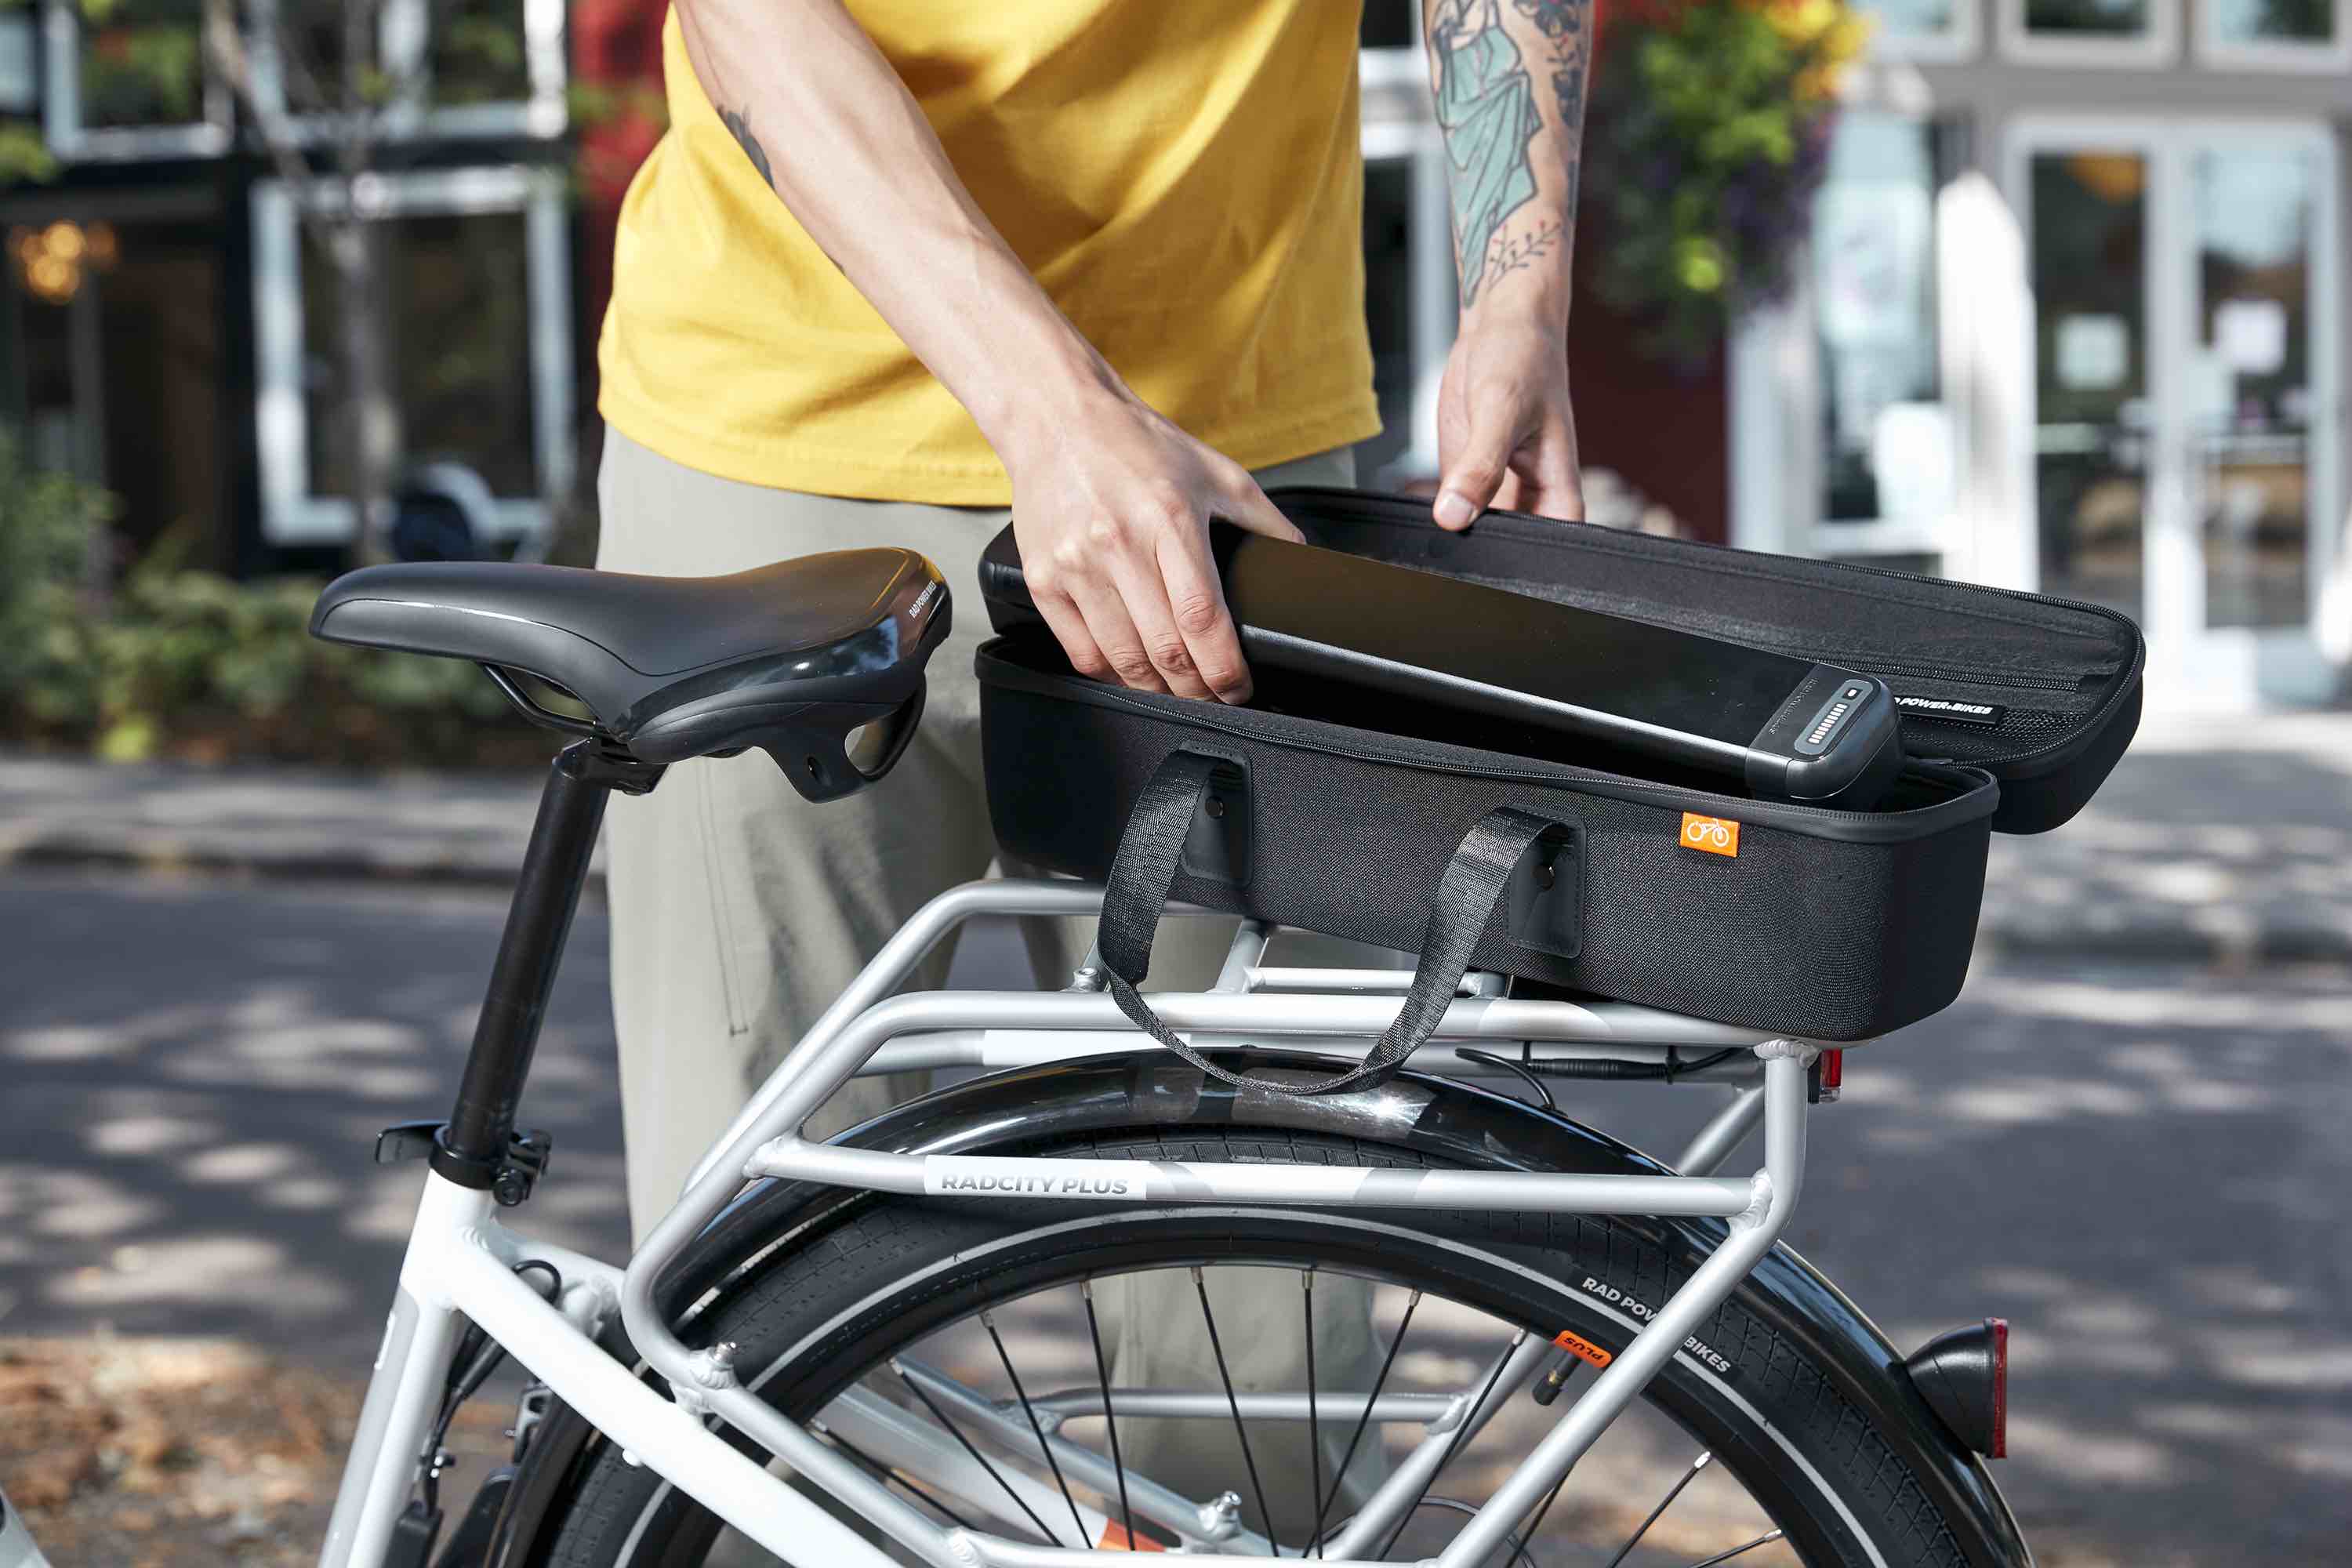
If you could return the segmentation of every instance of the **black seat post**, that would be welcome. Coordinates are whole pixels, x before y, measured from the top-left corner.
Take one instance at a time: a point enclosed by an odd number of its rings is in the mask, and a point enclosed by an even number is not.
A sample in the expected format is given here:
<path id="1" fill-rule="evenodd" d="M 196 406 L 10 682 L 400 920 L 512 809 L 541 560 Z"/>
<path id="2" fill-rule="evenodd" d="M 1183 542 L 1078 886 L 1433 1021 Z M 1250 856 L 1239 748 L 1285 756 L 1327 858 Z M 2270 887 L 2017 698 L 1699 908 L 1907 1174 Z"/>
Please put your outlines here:
<path id="1" fill-rule="evenodd" d="M 449 1180 L 476 1190 L 494 1190 L 509 1158 L 518 1106 L 562 952 L 572 923 L 611 790 L 644 793 L 662 772 L 616 752 L 603 740 L 583 740 L 562 750 L 548 776 L 450 1121 L 439 1133 L 430 1158 L 432 1168 Z"/>

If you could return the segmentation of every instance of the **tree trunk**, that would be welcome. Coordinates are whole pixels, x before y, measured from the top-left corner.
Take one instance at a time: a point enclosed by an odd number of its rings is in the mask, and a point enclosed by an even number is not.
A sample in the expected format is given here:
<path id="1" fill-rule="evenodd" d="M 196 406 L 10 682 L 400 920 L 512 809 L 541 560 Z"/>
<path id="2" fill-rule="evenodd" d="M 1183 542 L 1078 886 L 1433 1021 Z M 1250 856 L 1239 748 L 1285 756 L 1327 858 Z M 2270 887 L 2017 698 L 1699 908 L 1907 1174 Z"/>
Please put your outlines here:
<path id="1" fill-rule="evenodd" d="M 352 217 L 340 229 L 335 247 L 339 287 L 347 470 L 357 522 L 352 551 L 360 563 L 382 562 L 392 558 L 393 489 L 403 455 L 403 431 L 389 331 L 384 226 L 362 217 Z"/>

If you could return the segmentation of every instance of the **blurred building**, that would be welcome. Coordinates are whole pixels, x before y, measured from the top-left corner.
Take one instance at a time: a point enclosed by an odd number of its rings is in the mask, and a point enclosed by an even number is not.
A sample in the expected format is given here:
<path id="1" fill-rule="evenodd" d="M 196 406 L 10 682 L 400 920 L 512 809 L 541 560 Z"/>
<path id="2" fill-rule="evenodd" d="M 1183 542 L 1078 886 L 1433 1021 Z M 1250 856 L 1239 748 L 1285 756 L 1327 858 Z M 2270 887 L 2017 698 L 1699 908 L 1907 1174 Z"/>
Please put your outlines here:
<path id="1" fill-rule="evenodd" d="M 1746 322 L 1720 363 L 1691 379 L 1664 375 L 1632 352 L 1626 328 L 1580 289 L 1571 338 L 1577 414 L 1586 460 L 1619 471 L 1706 536 L 1748 547 L 1838 557 L 2092 600 L 2132 613 L 2150 633 L 2153 690 L 2176 702 L 2316 701 L 2336 690 L 2352 649 L 2352 567 L 2347 567 L 2345 367 L 2352 333 L 2347 133 L 2352 122 L 2352 0 L 1854 0 L 1878 22 L 1868 64 L 1850 83 L 1800 286 L 1789 301 Z M 1391 450 L 1410 468 L 1430 463 L 1427 408 L 1452 320 L 1444 206 L 1409 0 L 1371 0 L 1365 71 L 1374 300 Z M 1605 214 L 1587 214 L 1580 253 L 1608 245 Z"/>
<path id="2" fill-rule="evenodd" d="M 2347 283 L 2352 0 L 1856 0 L 1880 25 L 1838 128 L 1799 289 L 1699 366 L 1659 366 L 1587 288 L 1578 291 L 1571 367 L 1584 451 L 1700 537 L 1958 575 L 2115 604 L 2149 628 L 2161 691 L 2231 704 L 2326 696 L 2352 654 L 2352 578 L 2345 567 Z M 182 525 L 216 563 L 247 570 L 322 558 L 351 529 L 322 408 L 332 392 L 333 283 L 299 239 L 292 194 L 241 134 L 238 107 L 194 44 L 202 0 L 36 0 L 0 13 L 0 172 L 54 156 L 54 175 L 0 194 L 0 405 L 46 456 L 122 492 L 134 539 Z M 478 474 L 502 534 L 526 536 L 562 506 L 593 437 L 593 333 L 607 289 L 611 218 L 629 174 L 659 132 L 659 1 L 354 0 L 430 67 L 423 107 L 394 127 L 367 195 L 392 216 L 400 392 L 413 454 Z M 1363 452 L 1366 476 L 1402 484 L 1434 471 L 1433 405 L 1455 314 L 1445 195 L 1413 0 L 1365 0 L 1363 84 L 1369 306 L 1387 433 Z M 1609 243 L 1604 215 L 1589 215 L 1578 249 L 1588 259 Z"/>
<path id="3" fill-rule="evenodd" d="M 0 415 L 24 430 L 37 458 L 100 482 L 123 498 L 121 529 L 135 546 L 174 532 L 199 563 L 247 571 L 323 559 L 352 529 L 328 415 L 335 391 L 336 282 L 300 236 L 297 200 L 349 200 L 331 126 L 297 117 L 293 131 L 323 176 L 299 192 L 242 132 L 248 117 L 203 49 L 199 29 L 220 0 L 32 0 L 0 12 L 0 163 L 18 180 L 0 194 Z M 569 483 L 577 429 L 563 0 L 349 0 L 362 5 L 384 61 L 413 60 L 420 93 L 411 109 L 390 117 L 356 197 L 385 214 L 395 379 L 411 452 L 457 467 L 486 532 L 511 537 L 537 530 Z M 244 0 L 231 15 L 283 17 L 283 34 L 250 35 L 258 92 L 287 112 L 291 73 L 338 74 L 344 0 Z"/>

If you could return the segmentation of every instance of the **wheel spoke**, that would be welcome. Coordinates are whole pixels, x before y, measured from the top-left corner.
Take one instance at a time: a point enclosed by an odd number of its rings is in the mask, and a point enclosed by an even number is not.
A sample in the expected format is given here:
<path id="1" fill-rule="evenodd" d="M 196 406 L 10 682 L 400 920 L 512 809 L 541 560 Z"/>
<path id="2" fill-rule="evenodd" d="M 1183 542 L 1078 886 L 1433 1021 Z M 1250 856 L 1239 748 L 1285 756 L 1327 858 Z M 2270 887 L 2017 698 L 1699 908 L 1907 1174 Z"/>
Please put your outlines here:
<path id="1" fill-rule="evenodd" d="M 994 1346 L 1028 1422 L 1038 1441 L 1039 1447 L 1069 1509 L 1080 1547 L 1087 1544 L 1087 1532 L 1080 1512 L 1012 1360 L 989 1312 L 982 1311 L 980 1319 Z"/>
<path id="2" fill-rule="evenodd" d="M 1648 1531 L 1711 1460 L 1711 1451 L 1702 1451 L 1687 1468 L 1675 1479 L 1664 1495 L 1611 1560 L 1606 1568 L 1619 1568 Z M 1725 1560 L 1719 1557 L 1708 1561 L 1712 1563 Z M 1751 1546 L 1761 1542 L 1749 1542 Z"/>
<path id="3" fill-rule="evenodd" d="M 1059 1539 L 1044 1522 L 1013 1485 L 962 1432 L 930 1396 L 908 1376 L 898 1358 L 892 1357 L 888 1364 L 891 1370 L 925 1406 L 934 1417 L 983 1468 L 1035 1527 L 1047 1544 L 1059 1546 Z M 1081 1531 L 1079 1543 L 1082 1548 L 1086 1543 Z"/>
<path id="4" fill-rule="evenodd" d="M 960 1528 L 971 1530 L 976 1527 L 930 1492 L 906 1477 L 887 1468 L 836 1433 L 825 1430 L 824 1435 L 839 1449 L 886 1486 L 896 1484 L 937 1510 Z"/>
<path id="5" fill-rule="evenodd" d="M 1782 1539 L 1785 1531 L 1776 1529 L 1742 1545 L 1707 1558 L 1690 1565 L 1689 1568 L 1712 1568 L 1757 1547 Z"/>
<path id="6" fill-rule="evenodd" d="M 1314 1270 L 1310 1268 L 1301 1270 L 1304 1305 L 1303 1310 L 1306 1354 L 1307 1385 L 1309 1416 L 1311 1484 L 1309 1497 L 1319 1499 L 1322 1495 L 1315 1347 L 1316 1338 L 1314 1317 Z M 1318 1533 L 1301 1550 L 1302 1558 L 1310 1550 L 1319 1558 L 1323 1555 Z"/>
<path id="7" fill-rule="evenodd" d="M 1480 1413 L 1485 1409 L 1504 1370 L 1528 1333 L 1524 1328 L 1518 1331 L 1497 1358 L 1476 1399 L 1465 1408 L 1437 1466 L 1433 1468 L 1412 1505 L 1405 1510 L 1378 1554 L 1383 1561 L 1394 1547 L 1432 1488 L 1462 1448 Z"/>
<path id="8" fill-rule="evenodd" d="M 1315 1539 L 1322 1539 L 1328 1510 L 1339 1495 L 1345 1477 L 1370 1420 L 1372 1409 L 1388 1380 L 1423 1295 L 1417 1289 L 1411 1292 L 1396 1335 L 1385 1355 L 1378 1375 L 1332 1479 L 1331 1490 L 1318 1506 L 1313 1530 Z"/>
<path id="9" fill-rule="evenodd" d="M 1245 1469 L 1260 1510 L 1260 1515 L 1267 1534 L 1270 1556 L 1280 1557 L 1280 1548 L 1247 1435 L 1246 1427 L 1240 1415 L 1237 1400 L 1206 1289 L 1203 1270 L 1196 1265 L 1190 1270 L 1202 1310 L 1204 1321 L 1244 1462 Z"/>
<path id="10" fill-rule="evenodd" d="M 1129 1551 L 1135 1551 L 1137 1540 L 1111 1398 L 1107 1363 L 1101 1342 L 1090 1280 L 1080 1280 L 1080 1289 L 1089 1330 L 1114 1469 L 1117 1479 L 1122 1525 Z"/>
<path id="11" fill-rule="evenodd" d="M 1548 1515 L 1565 1486 L 1568 1477 L 1564 1475 L 1548 1494 L 1523 1532 L 1521 1543 L 1505 1568 L 1515 1568 L 1523 1558 L 1533 1567 L 1535 1562 L 1531 1549 Z M 1571 1364 L 1560 1377 L 1559 1387 L 1563 1391 L 1581 1363 Z"/>

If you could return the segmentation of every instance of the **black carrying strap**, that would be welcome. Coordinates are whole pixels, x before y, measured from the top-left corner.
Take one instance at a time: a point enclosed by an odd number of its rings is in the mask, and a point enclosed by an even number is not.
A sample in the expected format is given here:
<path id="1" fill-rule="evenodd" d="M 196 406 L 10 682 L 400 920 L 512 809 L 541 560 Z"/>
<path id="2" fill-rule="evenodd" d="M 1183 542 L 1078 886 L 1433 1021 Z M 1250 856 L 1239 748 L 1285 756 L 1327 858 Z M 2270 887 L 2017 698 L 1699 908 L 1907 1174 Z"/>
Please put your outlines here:
<path id="1" fill-rule="evenodd" d="M 1397 1016 L 1357 1068 L 1301 1085 L 1247 1079 L 1216 1065 L 1179 1039 L 1135 990 L 1147 973 L 1158 922 L 1171 892 L 1187 837 L 1220 764 L 1216 758 L 1178 751 L 1170 754 L 1149 781 L 1133 809 L 1108 879 L 1096 942 L 1111 994 L 1123 1014 L 1164 1047 L 1217 1080 L 1305 1097 L 1385 1083 L 1431 1036 L 1452 1003 L 1482 932 L 1525 851 L 1557 824 L 1534 814 L 1507 806 L 1492 811 L 1467 832 L 1439 881 L 1423 939 L 1420 963 Z"/>

